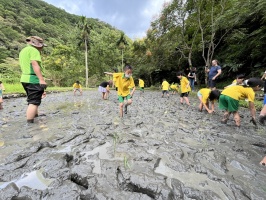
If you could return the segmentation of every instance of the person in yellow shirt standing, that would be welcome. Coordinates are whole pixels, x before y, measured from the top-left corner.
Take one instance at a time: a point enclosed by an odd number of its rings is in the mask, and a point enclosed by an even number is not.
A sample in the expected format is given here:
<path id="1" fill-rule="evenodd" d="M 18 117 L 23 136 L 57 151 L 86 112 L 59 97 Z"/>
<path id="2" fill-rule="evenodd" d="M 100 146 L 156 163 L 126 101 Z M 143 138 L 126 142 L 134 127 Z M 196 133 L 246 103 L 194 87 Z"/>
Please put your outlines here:
<path id="1" fill-rule="evenodd" d="M 182 72 L 178 72 L 177 75 L 177 76 L 180 80 L 181 93 L 180 98 L 180 103 L 183 104 L 183 100 L 185 100 L 186 104 L 189 105 L 190 105 L 188 97 L 190 90 L 191 92 L 190 83 L 186 77 L 182 75 Z"/>
<path id="2" fill-rule="evenodd" d="M 113 77 L 116 81 L 117 85 L 118 93 L 119 107 L 119 111 L 120 117 L 123 117 L 123 114 L 127 114 L 127 107 L 132 104 L 132 98 L 135 91 L 135 86 L 134 81 L 132 77 L 132 68 L 130 65 L 126 65 L 124 68 L 124 72 L 122 73 L 113 73 L 105 72 L 105 74 L 113 75 Z M 132 91 L 130 91 L 130 87 L 132 87 Z M 125 109 L 122 108 L 126 107 L 125 108 Z"/>
<path id="3" fill-rule="evenodd" d="M 165 80 L 167 79 L 163 79 L 162 86 L 161 84 L 162 92 L 162 97 L 163 99 L 165 92 L 166 94 L 169 99 L 169 88 L 170 84 Z"/>
<path id="4" fill-rule="evenodd" d="M 214 112 L 214 101 L 219 99 L 220 93 L 220 91 L 218 90 L 212 90 L 208 88 L 203 88 L 198 91 L 197 95 L 200 101 L 199 108 L 200 113 L 201 112 L 204 106 L 204 108 L 208 111 L 206 112 L 210 113 Z M 209 107 L 209 100 L 211 103 L 211 110 Z"/>
<path id="5" fill-rule="evenodd" d="M 75 81 L 77 82 L 73 84 L 73 89 L 74 95 L 75 97 L 76 91 L 79 91 L 80 95 L 82 95 L 82 87 L 79 81 Z"/>
<path id="6" fill-rule="evenodd" d="M 139 87 L 141 92 L 144 93 L 144 82 L 140 77 L 139 79 Z"/>
<path id="7" fill-rule="evenodd" d="M 256 125 L 256 111 L 254 103 L 255 99 L 255 91 L 259 91 L 263 85 L 263 81 L 258 78 L 251 78 L 249 79 L 248 79 L 245 86 L 242 86 L 238 85 L 229 87 L 223 90 L 219 99 L 219 107 L 221 110 L 225 110 L 225 112 L 222 120 L 221 123 L 226 124 L 228 120 L 231 113 L 233 113 L 234 117 L 234 120 L 237 127 L 240 127 L 240 117 L 238 112 L 239 104 L 239 100 L 243 99 L 247 99 L 249 103 L 249 107 L 251 115 L 251 122 Z"/>

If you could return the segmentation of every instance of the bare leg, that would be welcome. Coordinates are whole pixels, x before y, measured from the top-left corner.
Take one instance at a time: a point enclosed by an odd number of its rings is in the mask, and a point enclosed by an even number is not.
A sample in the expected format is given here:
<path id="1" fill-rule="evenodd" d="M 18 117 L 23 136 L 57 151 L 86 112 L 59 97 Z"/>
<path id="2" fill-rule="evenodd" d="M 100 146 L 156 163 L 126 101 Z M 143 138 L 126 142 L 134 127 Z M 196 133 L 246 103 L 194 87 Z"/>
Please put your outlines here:
<path id="1" fill-rule="evenodd" d="M 183 97 L 180 97 L 180 103 L 183 104 Z"/>
<path id="2" fill-rule="evenodd" d="M 235 121 L 237 127 L 240 127 L 240 117 L 238 112 L 236 111 L 237 112 L 233 112 L 234 117 L 234 121 Z"/>
<path id="3" fill-rule="evenodd" d="M 226 124 L 228 120 L 231 113 L 227 111 L 225 111 L 223 118 L 221 122 L 221 123 Z"/>
<path id="4" fill-rule="evenodd" d="M 123 107 L 124 103 L 119 103 L 119 111 L 120 117 L 123 117 Z"/>
<path id="5" fill-rule="evenodd" d="M 27 117 L 27 121 L 33 123 L 34 117 L 35 119 L 36 114 L 38 114 L 38 106 L 33 104 L 29 104 L 27 109 L 26 116 Z"/>
<path id="6" fill-rule="evenodd" d="M 265 165 L 266 165 L 266 156 L 265 156 L 260 163 L 260 164 Z"/>
<path id="7" fill-rule="evenodd" d="M 185 101 L 187 105 L 190 105 L 188 97 L 184 97 Z"/>

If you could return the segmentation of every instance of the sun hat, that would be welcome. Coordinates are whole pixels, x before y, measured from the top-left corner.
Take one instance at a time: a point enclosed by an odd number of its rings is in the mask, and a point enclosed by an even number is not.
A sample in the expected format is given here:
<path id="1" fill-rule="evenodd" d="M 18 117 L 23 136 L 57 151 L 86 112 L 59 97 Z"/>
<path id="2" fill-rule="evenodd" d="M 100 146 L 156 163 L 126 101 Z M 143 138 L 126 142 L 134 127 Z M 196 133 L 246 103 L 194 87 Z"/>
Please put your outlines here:
<path id="1" fill-rule="evenodd" d="M 43 39 L 37 36 L 31 36 L 26 38 L 26 42 L 31 45 L 37 47 L 44 47 L 48 46 L 44 43 L 43 44 Z"/>

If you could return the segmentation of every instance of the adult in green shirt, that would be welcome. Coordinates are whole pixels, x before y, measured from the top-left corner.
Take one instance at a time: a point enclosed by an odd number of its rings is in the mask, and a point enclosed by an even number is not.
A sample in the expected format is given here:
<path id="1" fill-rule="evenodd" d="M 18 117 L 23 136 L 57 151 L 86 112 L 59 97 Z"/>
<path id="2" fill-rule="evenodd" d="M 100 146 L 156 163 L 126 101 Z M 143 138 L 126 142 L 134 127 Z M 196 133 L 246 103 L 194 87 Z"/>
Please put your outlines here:
<path id="1" fill-rule="evenodd" d="M 27 122 L 29 123 L 33 123 L 36 116 L 38 116 L 38 107 L 41 103 L 42 96 L 45 92 L 43 91 L 46 89 L 47 85 L 44 79 L 43 72 L 41 57 L 40 53 L 44 46 L 47 46 L 43 43 L 43 39 L 37 36 L 31 36 L 26 39 L 27 45 L 26 47 L 22 49 L 19 55 L 19 61 L 22 72 L 21 78 L 20 82 L 21 82 L 26 92 L 27 96 L 28 107 L 26 112 Z"/>

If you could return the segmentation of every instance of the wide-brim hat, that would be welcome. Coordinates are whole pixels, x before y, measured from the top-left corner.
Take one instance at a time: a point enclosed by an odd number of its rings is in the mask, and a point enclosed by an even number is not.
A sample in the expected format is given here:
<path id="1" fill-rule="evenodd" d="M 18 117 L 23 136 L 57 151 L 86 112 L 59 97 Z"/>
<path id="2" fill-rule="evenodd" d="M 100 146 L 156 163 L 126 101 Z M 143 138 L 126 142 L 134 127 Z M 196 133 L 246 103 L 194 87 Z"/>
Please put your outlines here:
<path id="1" fill-rule="evenodd" d="M 31 45 L 35 47 L 40 47 L 38 48 L 42 47 L 46 47 L 47 46 L 43 41 L 43 39 L 37 36 L 31 36 L 27 38 L 26 37 L 26 42 Z"/>

